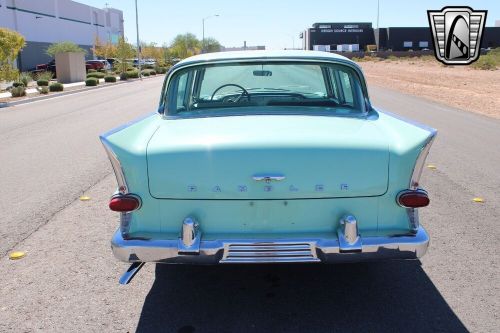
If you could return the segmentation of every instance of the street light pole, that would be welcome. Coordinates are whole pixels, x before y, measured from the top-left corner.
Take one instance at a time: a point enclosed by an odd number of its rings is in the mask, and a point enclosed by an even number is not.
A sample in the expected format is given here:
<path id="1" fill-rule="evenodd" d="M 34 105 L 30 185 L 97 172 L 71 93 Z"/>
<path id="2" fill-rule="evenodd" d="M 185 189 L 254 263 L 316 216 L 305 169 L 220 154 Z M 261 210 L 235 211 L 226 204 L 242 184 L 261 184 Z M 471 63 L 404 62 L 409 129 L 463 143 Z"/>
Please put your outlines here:
<path id="1" fill-rule="evenodd" d="M 141 66 L 141 58 L 139 32 L 138 12 L 137 0 L 135 0 L 136 19 L 136 23 L 137 41 L 137 54 L 138 64 L 139 76 L 142 81 Z"/>
<path id="2" fill-rule="evenodd" d="M 380 10 L 379 12 L 380 6 L 380 0 L 378 0 L 377 3 L 377 36 L 378 34 L 377 41 L 377 52 L 379 52 L 380 38 L 380 33 L 379 20 L 379 16 Z"/>
<path id="3" fill-rule="evenodd" d="M 213 17 L 219 17 L 219 14 L 215 14 L 203 18 L 202 21 L 202 53 L 206 52 L 205 51 L 205 20 L 206 20 Z"/>

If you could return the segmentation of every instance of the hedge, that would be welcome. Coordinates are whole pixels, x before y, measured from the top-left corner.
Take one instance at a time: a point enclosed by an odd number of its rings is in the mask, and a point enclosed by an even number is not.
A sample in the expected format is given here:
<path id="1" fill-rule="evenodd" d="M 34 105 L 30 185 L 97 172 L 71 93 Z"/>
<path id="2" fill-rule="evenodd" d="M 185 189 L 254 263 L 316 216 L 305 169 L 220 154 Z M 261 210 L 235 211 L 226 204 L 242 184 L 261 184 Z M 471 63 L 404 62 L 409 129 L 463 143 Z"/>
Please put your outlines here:
<path id="1" fill-rule="evenodd" d="M 49 88 L 50 92 L 59 92 L 64 90 L 64 88 L 63 84 L 59 83 L 55 82 L 57 83 L 54 83 L 50 84 Z"/>
<path id="2" fill-rule="evenodd" d="M 37 85 L 40 87 L 44 87 L 45 85 L 45 87 L 49 86 L 49 81 L 44 79 L 39 79 L 41 80 L 37 80 Z"/>
<path id="3" fill-rule="evenodd" d="M 112 83 L 113 83 L 117 81 L 116 76 L 107 76 L 104 78 L 105 82 Z"/>
<path id="4" fill-rule="evenodd" d="M 99 80 L 96 78 L 91 77 L 91 78 L 86 79 L 85 81 L 85 85 L 88 86 L 97 86 L 99 84 Z"/>

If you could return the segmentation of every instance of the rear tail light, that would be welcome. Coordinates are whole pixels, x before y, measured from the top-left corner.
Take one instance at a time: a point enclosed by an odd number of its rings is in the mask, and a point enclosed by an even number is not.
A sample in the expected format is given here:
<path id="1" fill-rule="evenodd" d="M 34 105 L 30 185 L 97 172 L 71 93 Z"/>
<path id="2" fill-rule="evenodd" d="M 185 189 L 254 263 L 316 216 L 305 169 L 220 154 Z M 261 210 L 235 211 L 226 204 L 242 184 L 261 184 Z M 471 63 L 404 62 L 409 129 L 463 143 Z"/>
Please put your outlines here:
<path id="1" fill-rule="evenodd" d="M 109 202 L 109 207 L 112 211 L 123 212 L 128 212 L 133 211 L 139 209 L 141 205 L 141 201 L 139 197 L 134 195 L 119 195 L 112 197 L 110 203 Z"/>
<path id="2" fill-rule="evenodd" d="M 401 206 L 407 208 L 416 208 L 428 206 L 430 202 L 427 192 L 418 188 L 417 190 L 406 190 L 399 193 L 397 197 L 397 203 Z"/>

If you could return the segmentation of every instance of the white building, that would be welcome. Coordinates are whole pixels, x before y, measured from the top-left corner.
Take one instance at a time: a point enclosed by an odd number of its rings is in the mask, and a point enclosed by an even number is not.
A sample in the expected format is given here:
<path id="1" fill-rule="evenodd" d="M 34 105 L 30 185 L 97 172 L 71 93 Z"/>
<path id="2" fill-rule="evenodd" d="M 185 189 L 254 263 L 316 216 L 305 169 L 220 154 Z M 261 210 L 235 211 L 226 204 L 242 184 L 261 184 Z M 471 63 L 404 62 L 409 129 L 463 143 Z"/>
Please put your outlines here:
<path id="1" fill-rule="evenodd" d="M 27 44 L 18 58 L 18 67 L 22 70 L 32 70 L 37 64 L 46 63 L 52 59 L 45 52 L 49 45 L 56 42 L 69 41 L 76 43 L 88 51 L 87 58 L 93 58 L 91 48 L 97 35 L 103 43 L 110 41 L 114 43 L 118 41 L 119 36 L 124 36 L 123 19 L 123 11 L 111 8 L 100 9 L 69 0 L 0 0 L 0 27 L 5 27 L 18 32 L 25 37 Z"/>

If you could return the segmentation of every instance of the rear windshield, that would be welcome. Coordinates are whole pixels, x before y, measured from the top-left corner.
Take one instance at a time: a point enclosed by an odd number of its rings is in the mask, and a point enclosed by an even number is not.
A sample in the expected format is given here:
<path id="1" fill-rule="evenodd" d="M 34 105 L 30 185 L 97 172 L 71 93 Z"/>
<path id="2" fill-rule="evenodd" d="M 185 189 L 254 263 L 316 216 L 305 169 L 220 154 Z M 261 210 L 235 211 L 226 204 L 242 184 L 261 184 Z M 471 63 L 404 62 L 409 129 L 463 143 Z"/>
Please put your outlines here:
<path id="1" fill-rule="evenodd" d="M 357 73 L 348 66 L 334 64 L 316 63 L 295 63 L 258 62 L 254 63 L 238 63 L 195 66 L 177 71 L 170 80 L 167 96 L 167 108 L 169 114 L 175 114 L 218 111 L 228 110 L 251 114 L 273 109 L 300 108 L 306 112 L 310 110 L 318 110 L 339 113 L 361 113 L 366 111 L 362 89 Z"/>

